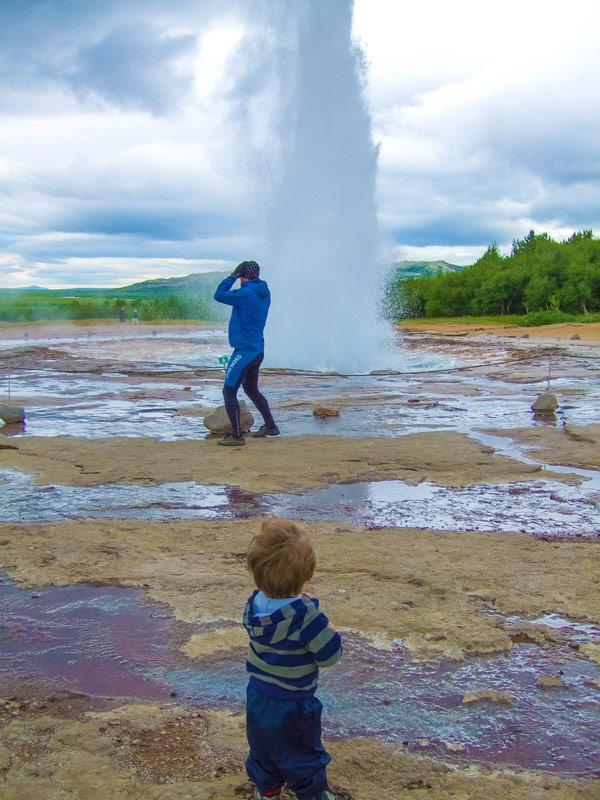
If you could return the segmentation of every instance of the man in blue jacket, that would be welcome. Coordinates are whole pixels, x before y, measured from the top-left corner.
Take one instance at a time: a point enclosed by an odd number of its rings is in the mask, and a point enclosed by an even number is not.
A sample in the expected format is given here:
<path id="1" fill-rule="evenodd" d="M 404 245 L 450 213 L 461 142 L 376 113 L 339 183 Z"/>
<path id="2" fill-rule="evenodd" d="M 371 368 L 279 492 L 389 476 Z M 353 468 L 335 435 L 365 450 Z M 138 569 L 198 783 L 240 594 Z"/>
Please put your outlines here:
<path id="1" fill-rule="evenodd" d="M 263 417 L 264 423 L 252 436 L 257 437 L 274 436 L 281 433 L 273 419 L 267 400 L 258 389 L 259 369 L 264 357 L 264 340 L 263 333 L 270 304 L 270 293 L 267 283 L 259 278 L 260 268 L 256 261 L 244 261 L 237 266 L 234 272 L 220 283 L 213 298 L 218 302 L 233 306 L 228 331 L 229 343 L 234 349 L 226 370 L 223 391 L 226 411 L 231 422 L 232 432 L 217 444 L 228 446 L 237 446 L 245 444 L 240 425 L 240 410 L 237 394 L 240 385 Z M 239 277 L 242 287 L 232 291 L 232 286 Z"/>

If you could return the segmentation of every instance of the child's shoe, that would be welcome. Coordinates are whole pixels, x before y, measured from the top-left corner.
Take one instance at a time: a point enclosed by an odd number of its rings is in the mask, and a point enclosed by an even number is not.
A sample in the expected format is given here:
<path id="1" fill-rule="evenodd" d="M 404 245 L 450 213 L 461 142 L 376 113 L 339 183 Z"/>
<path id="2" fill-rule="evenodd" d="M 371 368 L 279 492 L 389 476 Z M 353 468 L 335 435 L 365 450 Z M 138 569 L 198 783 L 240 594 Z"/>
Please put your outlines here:
<path id="1" fill-rule="evenodd" d="M 273 794 L 272 793 L 266 794 L 261 794 L 260 790 L 255 786 L 252 800 L 279 800 L 280 796 L 280 790 Z"/>
<path id="2" fill-rule="evenodd" d="M 324 790 L 321 794 L 314 798 L 314 800 L 336 800 L 336 798 L 334 794 L 333 794 L 328 790 Z"/>

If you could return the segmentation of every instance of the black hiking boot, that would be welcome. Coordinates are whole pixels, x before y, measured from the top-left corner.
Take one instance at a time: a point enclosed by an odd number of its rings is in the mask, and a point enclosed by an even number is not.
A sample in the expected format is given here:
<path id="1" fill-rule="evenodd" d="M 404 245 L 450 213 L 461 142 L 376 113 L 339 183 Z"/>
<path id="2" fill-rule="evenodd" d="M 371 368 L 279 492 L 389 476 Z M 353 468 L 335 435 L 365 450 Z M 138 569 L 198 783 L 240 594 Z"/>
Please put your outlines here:
<path id="1" fill-rule="evenodd" d="M 241 446 L 245 445 L 245 441 L 243 436 L 235 437 L 229 434 L 217 442 L 218 445 L 227 446 Z"/>
<path id="2" fill-rule="evenodd" d="M 269 427 L 263 424 L 257 431 L 253 433 L 253 437 L 260 437 L 275 436 L 280 434 L 280 431 L 276 424 L 275 426 Z"/>

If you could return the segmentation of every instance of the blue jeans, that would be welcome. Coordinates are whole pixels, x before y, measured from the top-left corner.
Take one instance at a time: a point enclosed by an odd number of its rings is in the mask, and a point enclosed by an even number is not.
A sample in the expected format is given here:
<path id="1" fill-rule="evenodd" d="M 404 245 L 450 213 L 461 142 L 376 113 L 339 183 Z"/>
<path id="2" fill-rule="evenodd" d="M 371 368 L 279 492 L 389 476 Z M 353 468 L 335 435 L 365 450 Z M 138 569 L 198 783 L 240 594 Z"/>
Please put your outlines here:
<path id="1" fill-rule="evenodd" d="M 322 703 L 315 697 L 295 700 L 271 697 L 249 686 L 247 690 L 246 727 L 250 752 L 246 761 L 246 768 L 249 779 L 264 793 L 274 792 L 285 784 L 296 794 L 299 800 L 312 800 L 327 788 L 326 765 L 332 760 L 321 743 L 321 721 Z"/>

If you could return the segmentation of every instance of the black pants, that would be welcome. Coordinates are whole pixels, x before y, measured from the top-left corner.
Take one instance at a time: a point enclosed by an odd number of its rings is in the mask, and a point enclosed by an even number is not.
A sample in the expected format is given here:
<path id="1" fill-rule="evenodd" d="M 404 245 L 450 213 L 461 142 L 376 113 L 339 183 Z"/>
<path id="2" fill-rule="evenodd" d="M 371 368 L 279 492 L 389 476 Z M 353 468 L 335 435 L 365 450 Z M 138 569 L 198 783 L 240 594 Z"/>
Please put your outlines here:
<path id="1" fill-rule="evenodd" d="M 259 353 L 247 366 L 238 379 L 234 386 L 223 385 L 223 394 L 226 410 L 232 426 L 232 435 L 237 438 L 242 435 L 240 423 L 240 409 L 237 394 L 241 384 L 245 393 L 255 406 L 263 418 L 266 427 L 273 427 L 275 424 L 267 401 L 258 388 L 259 369 L 264 357 L 264 353 Z"/>

